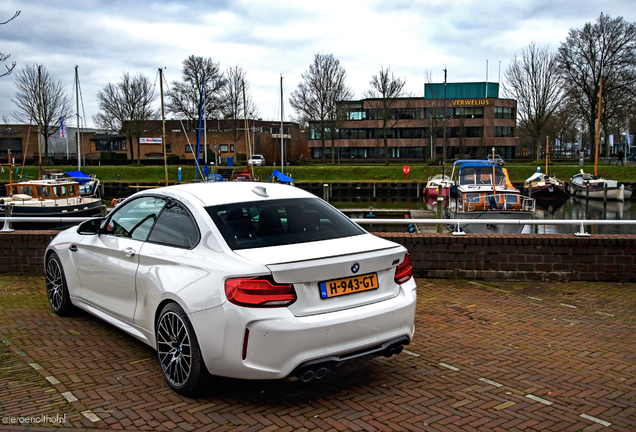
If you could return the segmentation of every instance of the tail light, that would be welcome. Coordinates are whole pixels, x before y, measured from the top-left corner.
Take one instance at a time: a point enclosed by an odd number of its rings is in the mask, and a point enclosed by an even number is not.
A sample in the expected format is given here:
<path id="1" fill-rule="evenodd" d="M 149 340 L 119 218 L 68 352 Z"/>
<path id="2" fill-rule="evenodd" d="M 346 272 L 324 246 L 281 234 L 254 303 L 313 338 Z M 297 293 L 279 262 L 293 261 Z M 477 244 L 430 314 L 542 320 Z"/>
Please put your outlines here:
<path id="1" fill-rule="evenodd" d="M 397 284 L 402 284 L 406 282 L 412 278 L 413 274 L 412 267 L 409 254 L 406 252 L 405 257 L 403 262 L 397 266 L 395 275 L 394 280 Z"/>
<path id="2" fill-rule="evenodd" d="M 225 281 L 225 291 L 228 301 L 236 305 L 246 307 L 285 307 L 290 305 L 296 301 L 297 297 L 294 289 L 291 284 L 278 284 L 268 277 L 254 277 L 250 278 L 239 278 L 229 279 Z"/>

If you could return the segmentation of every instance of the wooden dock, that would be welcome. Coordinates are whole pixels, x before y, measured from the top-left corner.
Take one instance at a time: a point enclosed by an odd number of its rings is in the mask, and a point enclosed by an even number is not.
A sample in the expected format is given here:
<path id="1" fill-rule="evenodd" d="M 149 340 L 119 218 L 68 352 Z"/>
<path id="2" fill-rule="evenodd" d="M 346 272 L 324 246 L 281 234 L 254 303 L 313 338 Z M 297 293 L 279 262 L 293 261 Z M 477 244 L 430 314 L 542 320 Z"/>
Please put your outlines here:
<path id="1" fill-rule="evenodd" d="M 410 210 L 410 217 L 413 219 L 434 219 L 437 217 L 435 212 L 431 210 Z M 437 226 L 428 224 L 422 225 L 415 224 L 418 233 L 437 233 Z M 450 232 L 446 224 L 442 224 L 443 232 Z"/>

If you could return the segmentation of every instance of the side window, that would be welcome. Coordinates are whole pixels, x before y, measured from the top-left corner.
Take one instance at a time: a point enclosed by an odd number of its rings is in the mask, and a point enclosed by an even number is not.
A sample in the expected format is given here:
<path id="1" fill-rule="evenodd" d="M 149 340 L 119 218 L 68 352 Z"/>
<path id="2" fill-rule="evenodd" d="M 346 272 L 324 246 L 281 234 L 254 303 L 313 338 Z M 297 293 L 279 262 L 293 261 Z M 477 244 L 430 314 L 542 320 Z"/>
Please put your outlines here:
<path id="1" fill-rule="evenodd" d="M 131 238 L 135 240 L 145 241 L 149 232 L 166 203 L 165 198 L 151 197 L 141 197 L 125 204 L 115 212 L 108 222 L 103 233 L 120 237 Z"/>
<path id="2" fill-rule="evenodd" d="M 161 214 L 148 238 L 149 242 L 172 246 L 180 248 L 191 249 L 197 245 L 200 237 L 197 225 L 193 218 L 183 205 L 175 201 L 170 201 Z"/>

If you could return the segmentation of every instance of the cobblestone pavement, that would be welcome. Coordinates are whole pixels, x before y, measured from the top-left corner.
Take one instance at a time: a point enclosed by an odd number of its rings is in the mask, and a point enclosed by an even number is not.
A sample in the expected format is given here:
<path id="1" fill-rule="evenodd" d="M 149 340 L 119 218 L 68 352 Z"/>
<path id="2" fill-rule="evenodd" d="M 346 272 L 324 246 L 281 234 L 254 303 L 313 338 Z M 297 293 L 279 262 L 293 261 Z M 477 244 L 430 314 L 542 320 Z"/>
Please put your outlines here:
<path id="1" fill-rule="evenodd" d="M 48 309 L 43 278 L 0 276 L 0 429 L 33 430 L 76 429 L 290 431 L 294 430 L 371 431 L 450 430 L 508 431 L 525 430 L 636 430 L 636 284 L 476 282 L 461 280 L 418 280 L 417 328 L 413 343 L 398 357 L 360 362 L 341 367 L 322 380 L 311 383 L 217 379 L 204 397 L 193 399 L 175 394 L 164 381 L 152 349 L 84 312 L 72 318 L 59 318 Z"/>

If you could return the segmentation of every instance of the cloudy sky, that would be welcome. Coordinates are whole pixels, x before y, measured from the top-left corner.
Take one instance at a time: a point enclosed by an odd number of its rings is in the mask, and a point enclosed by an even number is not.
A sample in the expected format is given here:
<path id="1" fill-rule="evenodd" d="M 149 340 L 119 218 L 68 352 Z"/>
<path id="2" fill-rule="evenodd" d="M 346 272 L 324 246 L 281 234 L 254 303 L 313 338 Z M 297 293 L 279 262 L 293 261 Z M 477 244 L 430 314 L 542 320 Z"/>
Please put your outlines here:
<path id="1" fill-rule="evenodd" d="M 395 74 L 405 79 L 410 92 L 422 95 L 426 71 L 430 71 L 434 81 L 443 82 L 443 68 L 448 67 L 448 82 L 485 81 L 488 61 L 488 81 L 497 82 L 511 59 L 531 42 L 557 49 L 571 28 L 581 28 L 586 22 L 594 22 L 602 12 L 613 17 L 622 16 L 629 22 L 636 22 L 636 3 L 632 0 L 530 0 L 526 1 L 372 0 L 273 1 L 219 0 L 200 1 L 82 0 L 51 1 L 47 0 L 1 0 L 0 5 L 0 23 L 20 11 L 18 19 L 0 27 L 0 52 L 7 54 L 18 64 L 14 74 L 0 78 L 0 124 L 16 110 L 12 100 L 15 95 L 14 79 L 25 65 L 42 64 L 64 85 L 74 99 L 74 68 L 78 65 L 84 108 L 90 126 L 97 111 L 96 93 L 109 83 L 117 83 L 124 72 L 143 73 L 158 85 L 157 69 L 164 66 L 167 81 L 180 80 L 182 61 L 190 55 L 209 57 L 221 63 L 222 69 L 238 63 L 246 68 L 260 116 L 265 119 L 280 120 L 280 75 L 284 76 L 285 114 L 290 115 L 288 98 L 317 53 L 334 55 L 347 70 L 349 84 L 360 99 L 368 88 L 371 77 L 383 67 L 390 67 Z"/>

